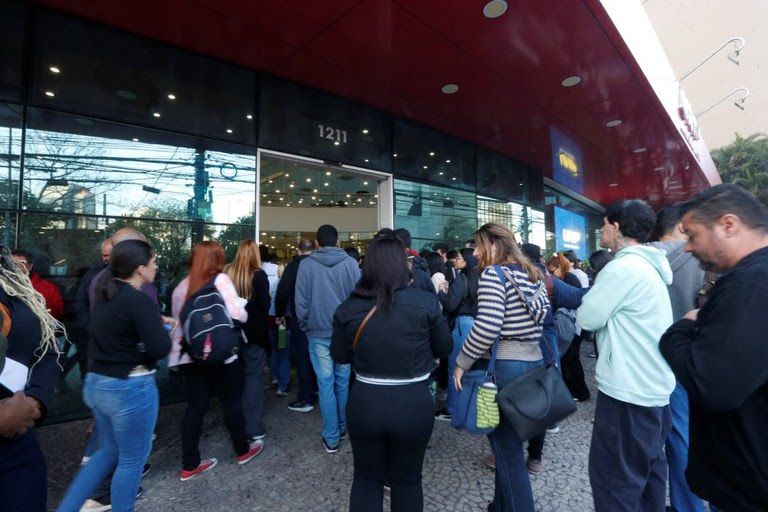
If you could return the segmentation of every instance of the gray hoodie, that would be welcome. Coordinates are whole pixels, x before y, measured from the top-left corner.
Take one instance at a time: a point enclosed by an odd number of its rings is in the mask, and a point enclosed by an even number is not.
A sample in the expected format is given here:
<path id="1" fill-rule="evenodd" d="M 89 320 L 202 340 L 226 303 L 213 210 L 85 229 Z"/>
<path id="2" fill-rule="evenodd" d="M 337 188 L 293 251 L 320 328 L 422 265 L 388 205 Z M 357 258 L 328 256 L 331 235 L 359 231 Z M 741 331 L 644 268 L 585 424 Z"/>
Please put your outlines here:
<path id="1" fill-rule="evenodd" d="M 360 270 L 356 261 L 347 255 L 344 250 L 334 247 L 322 247 L 300 262 L 295 289 L 295 303 L 297 320 L 301 329 L 310 338 L 330 338 L 332 333 L 333 316 L 337 307 L 349 297 L 360 277 Z"/>
<path id="2" fill-rule="evenodd" d="M 705 272 L 701 268 L 697 259 L 692 254 L 684 252 L 685 241 L 676 240 L 664 242 L 653 242 L 648 245 L 666 251 L 666 255 L 673 273 L 673 283 L 668 287 L 673 313 L 673 318 L 676 322 L 695 307 L 695 300 L 699 291 L 703 285 Z"/>

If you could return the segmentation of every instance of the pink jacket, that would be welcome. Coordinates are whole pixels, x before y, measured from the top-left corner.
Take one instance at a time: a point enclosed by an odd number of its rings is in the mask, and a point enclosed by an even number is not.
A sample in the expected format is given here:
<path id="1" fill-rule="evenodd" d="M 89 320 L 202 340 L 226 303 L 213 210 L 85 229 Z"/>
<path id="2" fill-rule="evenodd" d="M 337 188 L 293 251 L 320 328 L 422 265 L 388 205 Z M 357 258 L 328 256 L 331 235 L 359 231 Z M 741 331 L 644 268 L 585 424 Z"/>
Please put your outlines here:
<path id="1" fill-rule="evenodd" d="M 189 356 L 181 353 L 182 327 L 180 315 L 186 300 L 189 283 L 188 277 L 179 282 L 172 295 L 172 313 L 176 326 L 171 335 L 172 345 L 168 360 L 168 367 L 172 367 L 193 362 Z M 227 309 L 231 317 L 243 323 L 247 321 L 248 315 L 245 309 L 246 302 L 238 296 L 235 288 L 230 278 L 225 273 L 219 273 L 214 284 L 224 300 Z"/>

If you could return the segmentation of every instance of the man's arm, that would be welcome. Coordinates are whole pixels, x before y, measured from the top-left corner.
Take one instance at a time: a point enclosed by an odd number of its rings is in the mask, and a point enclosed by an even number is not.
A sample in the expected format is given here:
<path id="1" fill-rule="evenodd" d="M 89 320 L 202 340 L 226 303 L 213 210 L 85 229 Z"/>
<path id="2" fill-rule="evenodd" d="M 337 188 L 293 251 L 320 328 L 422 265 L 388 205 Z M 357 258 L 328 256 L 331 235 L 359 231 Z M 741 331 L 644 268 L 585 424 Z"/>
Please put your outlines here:
<path id="1" fill-rule="evenodd" d="M 597 331 L 605 327 L 608 321 L 625 301 L 633 287 L 633 283 L 623 271 L 623 267 L 619 266 L 612 262 L 603 269 L 595 283 L 582 298 L 581 305 L 578 309 L 576 321 L 578 326 L 590 331 Z"/>
<path id="2" fill-rule="evenodd" d="M 296 311 L 297 321 L 300 329 L 306 332 L 306 328 L 309 316 L 309 299 L 311 292 L 311 285 L 309 273 L 309 265 L 306 259 L 299 266 L 297 274 L 294 299 Z"/>
<path id="3" fill-rule="evenodd" d="M 583 297 L 589 290 L 589 288 L 579 288 L 572 286 L 553 276 L 554 299 L 558 306 L 568 309 L 578 309 L 581 305 Z"/>
<path id="4" fill-rule="evenodd" d="M 757 327 L 756 312 L 768 311 L 768 292 L 761 288 L 744 284 L 725 286 L 711 299 L 717 302 L 706 308 L 706 316 L 695 321 L 683 319 L 672 325 L 663 336 L 660 343 L 660 349 L 678 380 L 686 390 L 692 403 L 706 410 L 721 412 L 737 408 L 753 393 L 768 382 L 768 344 L 765 339 L 764 330 Z"/>

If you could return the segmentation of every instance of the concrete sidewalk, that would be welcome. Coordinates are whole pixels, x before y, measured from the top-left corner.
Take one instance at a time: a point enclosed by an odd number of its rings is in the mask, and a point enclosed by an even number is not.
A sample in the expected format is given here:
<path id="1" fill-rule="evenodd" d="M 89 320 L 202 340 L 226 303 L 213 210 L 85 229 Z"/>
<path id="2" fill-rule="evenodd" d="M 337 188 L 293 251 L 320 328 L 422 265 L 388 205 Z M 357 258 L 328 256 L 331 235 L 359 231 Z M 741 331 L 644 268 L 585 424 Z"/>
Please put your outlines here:
<path id="1" fill-rule="evenodd" d="M 265 416 L 267 434 L 264 452 L 246 466 L 238 466 L 223 423 L 218 403 L 214 401 L 204 424 L 201 451 L 203 457 L 219 457 L 219 465 L 207 474 L 182 484 L 178 478 L 181 457 L 180 426 L 184 403 L 162 407 L 156 430 L 158 434 L 150 460 L 153 469 L 143 482 L 144 494 L 137 504 L 137 511 L 189 511 L 338 512 L 348 510 L 348 497 L 353 474 L 351 446 L 346 440 L 337 454 L 326 454 L 320 439 L 321 419 L 319 409 L 307 414 L 289 411 L 285 405 L 294 398 L 278 398 L 269 390 Z M 457 433 L 446 422 L 436 421 L 434 432 L 426 453 L 423 481 L 426 511 L 484 511 L 493 494 L 494 473 L 482 466 L 482 457 L 490 451 L 486 438 Z M 587 471 L 587 460 L 595 401 L 580 403 L 577 413 L 562 423 L 560 433 L 547 436 L 544 454 L 545 464 L 543 474 L 531 477 L 538 512 L 583 512 L 593 510 Z M 87 438 L 87 420 L 42 428 L 38 434 L 48 461 L 49 489 L 49 508 L 53 510 L 77 470 Z M 594 359 L 586 357 L 593 345 L 585 343 L 582 360 L 593 392 Z"/>

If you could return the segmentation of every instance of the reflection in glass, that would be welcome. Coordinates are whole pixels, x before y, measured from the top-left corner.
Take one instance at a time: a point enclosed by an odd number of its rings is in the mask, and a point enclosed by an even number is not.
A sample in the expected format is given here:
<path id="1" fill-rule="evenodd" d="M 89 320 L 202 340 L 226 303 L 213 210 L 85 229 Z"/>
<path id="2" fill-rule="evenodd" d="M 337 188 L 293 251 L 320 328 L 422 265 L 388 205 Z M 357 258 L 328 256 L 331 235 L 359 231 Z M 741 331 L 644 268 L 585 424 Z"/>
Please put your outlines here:
<path id="1" fill-rule="evenodd" d="M 0 208 L 16 209 L 19 184 L 19 170 L 22 134 L 21 125 L 21 118 L 22 106 L 0 103 Z"/>
<path id="2" fill-rule="evenodd" d="M 543 248 L 545 247 L 545 235 L 544 214 L 529 207 L 513 202 L 507 202 L 485 197 L 478 197 L 477 203 L 478 215 L 478 224 L 482 225 L 488 222 L 499 222 L 511 228 L 515 235 L 518 243 L 533 243 Z"/>

